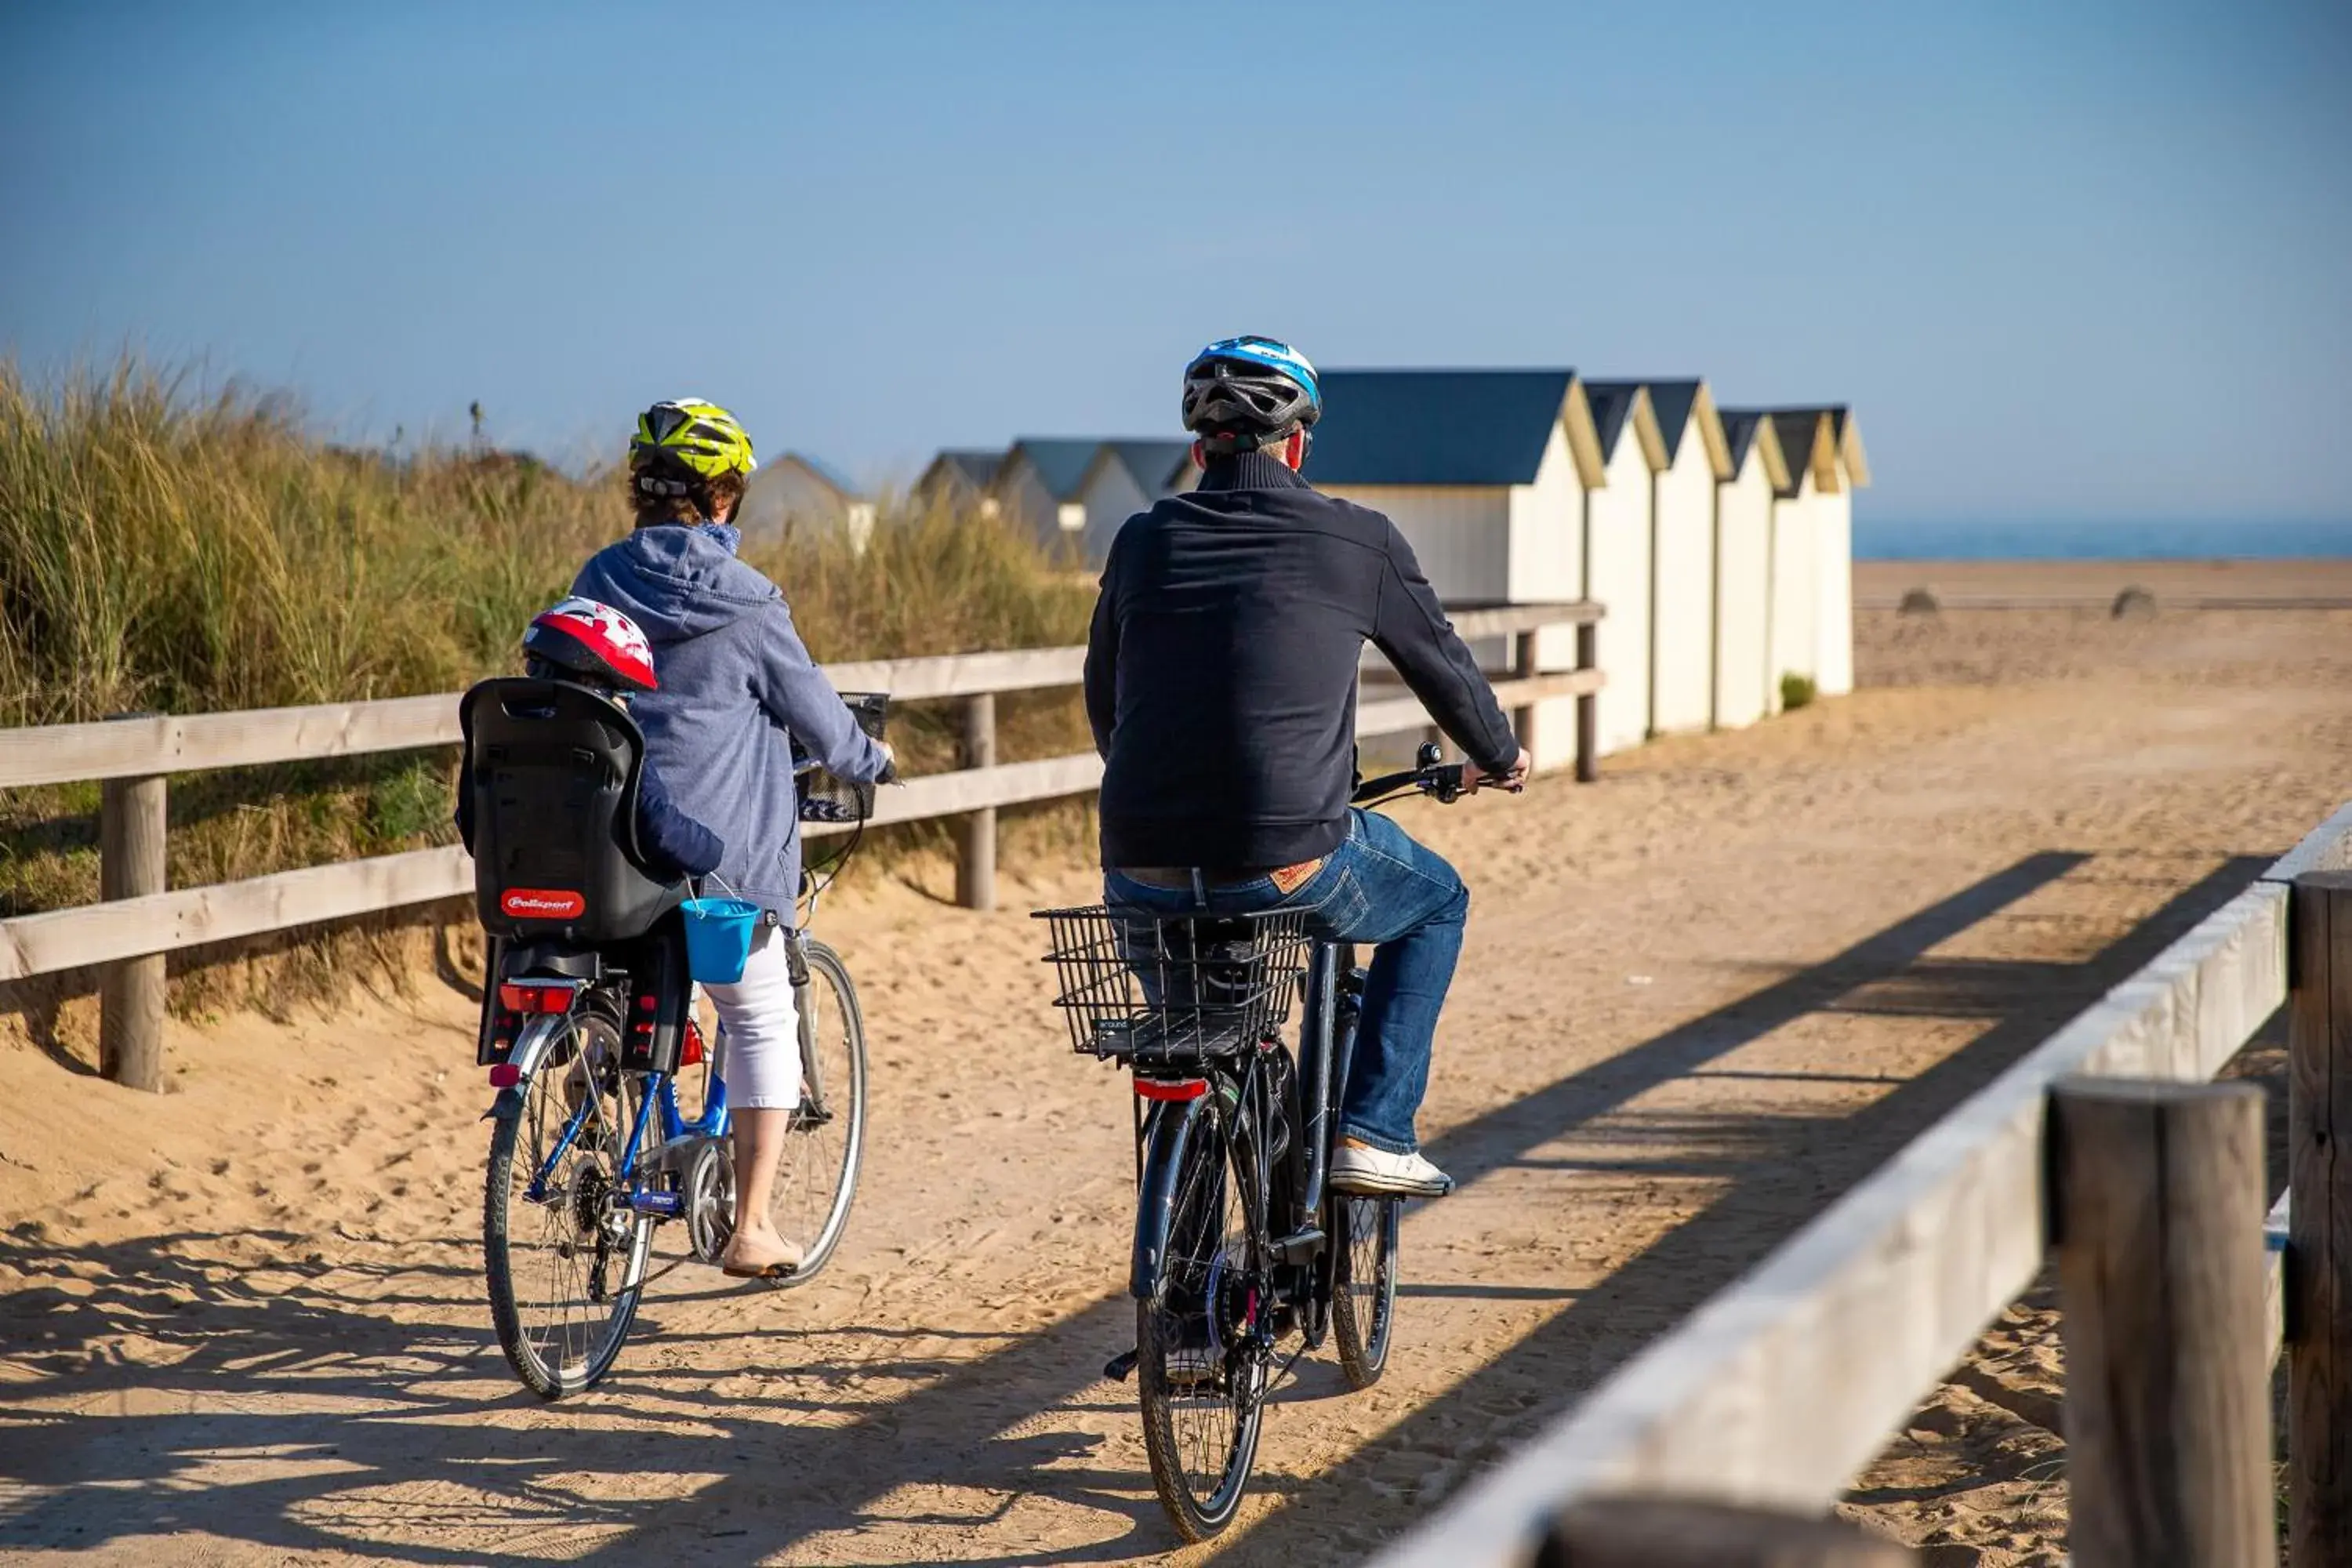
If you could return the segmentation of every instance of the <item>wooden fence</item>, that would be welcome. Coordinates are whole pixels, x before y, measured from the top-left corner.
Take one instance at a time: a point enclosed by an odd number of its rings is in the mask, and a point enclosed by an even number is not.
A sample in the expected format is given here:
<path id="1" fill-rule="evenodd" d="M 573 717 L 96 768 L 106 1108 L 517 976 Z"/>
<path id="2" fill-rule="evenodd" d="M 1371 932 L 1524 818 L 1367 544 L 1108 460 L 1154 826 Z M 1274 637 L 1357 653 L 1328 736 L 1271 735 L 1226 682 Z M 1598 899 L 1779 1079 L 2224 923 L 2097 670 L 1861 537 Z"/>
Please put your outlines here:
<path id="1" fill-rule="evenodd" d="M 2296 1568 L 2352 1564 L 2352 1157 L 2336 1152 L 2352 1131 L 2352 806 L 2346 806 L 2249 888 L 2024 1058 L 1376 1562 L 1380 1568 L 1480 1568 L 1492 1563 L 1763 1563 L 1746 1547 L 1799 1516 L 1821 1532 L 1769 1561 L 1784 1565 L 1912 1560 L 1819 1521 L 1990 1321 L 2032 1286 L 2055 1247 L 2065 1343 L 2072 1561 L 2080 1568 L 2268 1568 L 2275 1563 L 2268 1375 L 2284 1342 L 2289 1354 L 2290 1545 Z M 2263 1220 L 2261 1115 L 2252 1089 L 2207 1082 L 2282 1005 L 2290 1007 L 2289 1190 Z"/>
<path id="2" fill-rule="evenodd" d="M 194 716 L 141 715 L 98 722 L 0 731 L 0 788 L 100 780 L 101 903 L 0 921 L 0 981 L 100 965 L 100 1063 L 108 1077 L 145 1089 L 160 1089 L 166 952 L 470 894 L 472 861 L 457 847 L 412 851 L 177 890 L 166 890 L 166 774 L 448 745 L 459 741 L 456 693 L 415 698 Z M 958 900 L 973 909 L 993 907 L 997 808 L 1085 795 L 1099 784 L 1102 763 L 1092 752 L 1004 764 L 994 760 L 996 696 L 1078 684 L 1084 648 L 1060 647 L 830 665 L 825 671 L 839 690 L 888 691 L 898 702 L 952 700 L 961 706 L 963 766 L 881 792 L 874 823 L 958 817 Z M 1465 611 L 1453 618 L 1465 639 L 1511 637 L 1514 668 L 1493 688 L 1526 737 L 1538 700 L 1577 700 L 1577 777 L 1593 777 L 1598 604 L 1580 602 Z M 1368 693 L 1358 708 L 1360 736 L 1422 730 L 1430 719 L 1414 698 Z M 1538 673 L 1536 632 L 1560 624 L 1577 627 L 1575 669 Z M 811 835 L 846 830 L 811 825 Z"/>

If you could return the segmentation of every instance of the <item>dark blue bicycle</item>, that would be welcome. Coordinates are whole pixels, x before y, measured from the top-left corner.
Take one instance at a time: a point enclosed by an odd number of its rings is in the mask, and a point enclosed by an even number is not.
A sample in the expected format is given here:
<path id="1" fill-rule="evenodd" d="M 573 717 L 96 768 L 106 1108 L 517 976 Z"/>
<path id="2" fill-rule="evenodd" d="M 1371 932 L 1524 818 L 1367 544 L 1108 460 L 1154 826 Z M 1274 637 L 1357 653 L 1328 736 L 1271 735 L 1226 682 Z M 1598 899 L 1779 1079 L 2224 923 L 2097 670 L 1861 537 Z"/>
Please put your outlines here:
<path id="1" fill-rule="evenodd" d="M 1267 1395 L 1299 1356 L 1330 1341 L 1350 1388 L 1377 1382 L 1388 1359 L 1395 1307 L 1401 1199 L 1339 1193 L 1327 1181 L 1364 988 L 1352 944 L 1312 939 L 1297 911 L 1230 918 L 1166 916 L 1098 906 L 1039 911 L 1050 922 L 1058 994 L 1077 1052 L 1124 1066 L 1133 1074 L 1139 1194 L 1129 1286 L 1137 1306 L 1137 1346 L 1105 1368 L 1108 1377 L 1137 1375 L 1146 1448 L 1162 1509 L 1185 1541 L 1207 1541 L 1235 1518 L 1246 1491 Z M 1353 800 L 1368 807 L 1417 793 L 1451 804 L 1477 783 L 1425 744 L 1416 768 L 1359 784 Z M 1283 1037 L 1293 1002 L 1304 998 L 1296 1053 Z"/>
<path id="2" fill-rule="evenodd" d="M 693 1255 L 714 1264 L 731 1237 L 735 1195 L 722 1034 L 715 1052 L 704 1047 L 677 906 L 686 889 L 648 879 L 630 837 L 641 736 L 623 709 L 564 682 L 520 679 L 484 682 L 461 707 L 477 817 L 478 906 L 492 941 L 478 1056 L 496 1088 L 484 1205 L 484 1258 L 493 1322 L 506 1356 L 524 1384 L 550 1399 L 589 1388 L 613 1367 L 636 1315 L 657 1225 L 682 1219 Z M 851 977 L 835 951 L 796 929 L 788 932 L 803 1087 L 769 1207 L 780 1232 L 804 1239 L 804 1257 L 785 1285 L 811 1279 L 830 1258 L 846 1226 L 862 1159 L 867 1069 L 862 1017 Z M 806 820 L 863 820 L 871 791 L 803 770 L 800 803 Z M 881 731 L 883 700 L 851 701 L 870 733 Z M 694 1115 L 686 1114 L 680 1075 L 702 1068 Z M 820 887 L 812 884 L 804 905 L 812 918 Z"/>

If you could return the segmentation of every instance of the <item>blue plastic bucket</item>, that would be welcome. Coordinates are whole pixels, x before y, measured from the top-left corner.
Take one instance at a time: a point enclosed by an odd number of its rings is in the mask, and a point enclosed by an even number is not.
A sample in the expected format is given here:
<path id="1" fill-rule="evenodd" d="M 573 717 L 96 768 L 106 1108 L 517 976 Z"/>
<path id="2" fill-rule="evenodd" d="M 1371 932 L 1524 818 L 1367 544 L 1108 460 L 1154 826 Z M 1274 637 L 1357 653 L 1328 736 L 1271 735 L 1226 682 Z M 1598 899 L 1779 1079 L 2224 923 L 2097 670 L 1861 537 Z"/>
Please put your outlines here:
<path id="1" fill-rule="evenodd" d="M 730 897 L 688 899 L 681 904 L 691 979 L 702 984 L 731 984 L 740 981 L 757 931 L 761 907 L 750 901 Z"/>

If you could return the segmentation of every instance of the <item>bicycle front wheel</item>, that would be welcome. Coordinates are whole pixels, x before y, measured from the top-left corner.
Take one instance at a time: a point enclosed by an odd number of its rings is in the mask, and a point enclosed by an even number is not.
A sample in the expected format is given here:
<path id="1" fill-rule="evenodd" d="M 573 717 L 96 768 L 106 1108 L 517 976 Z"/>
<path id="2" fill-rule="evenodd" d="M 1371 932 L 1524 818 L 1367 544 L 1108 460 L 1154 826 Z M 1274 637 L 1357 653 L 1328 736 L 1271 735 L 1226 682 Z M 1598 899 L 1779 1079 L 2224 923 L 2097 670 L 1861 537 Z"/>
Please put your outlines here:
<path id="1" fill-rule="evenodd" d="M 1138 1374 L 1146 1447 L 1158 1495 L 1174 1529 L 1188 1542 L 1207 1541 L 1230 1524 L 1243 1500 L 1258 1441 L 1265 1380 L 1257 1315 L 1266 1310 L 1259 1187 L 1247 1153 L 1256 1141 L 1238 1136 L 1227 1119 L 1233 1112 L 1202 1111 L 1183 1147 L 1161 1268 L 1150 1298 L 1138 1302 Z"/>
<path id="2" fill-rule="evenodd" d="M 487 1282 L 496 1332 L 510 1365 L 526 1386 L 550 1400 L 584 1390 L 603 1377 L 617 1358 L 637 1310 L 652 1221 L 621 1205 L 626 1176 L 620 1164 L 640 1089 L 634 1077 L 621 1069 L 618 1032 L 607 1018 L 590 1016 L 544 1021 L 557 1034 L 529 1079 L 516 1087 L 517 1103 L 500 1106 L 490 1143 L 484 1214 L 484 1248 Z"/>
<path id="3" fill-rule="evenodd" d="M 797 1284 L 814 1277 L 829 1260 L 846 1228 L 861 1165 L 867 1099 L 867 1062 L 862 1016 L 854 985 L 840 955 L 820 941 L 803 942 L 810 982 L 796 994 L 803 1076 L 802 1104 L 793 1116 L 770 1201 L 771 1219 L 782 1235 L 803 1243 L 803 1259 L 783 1284 Z"/>

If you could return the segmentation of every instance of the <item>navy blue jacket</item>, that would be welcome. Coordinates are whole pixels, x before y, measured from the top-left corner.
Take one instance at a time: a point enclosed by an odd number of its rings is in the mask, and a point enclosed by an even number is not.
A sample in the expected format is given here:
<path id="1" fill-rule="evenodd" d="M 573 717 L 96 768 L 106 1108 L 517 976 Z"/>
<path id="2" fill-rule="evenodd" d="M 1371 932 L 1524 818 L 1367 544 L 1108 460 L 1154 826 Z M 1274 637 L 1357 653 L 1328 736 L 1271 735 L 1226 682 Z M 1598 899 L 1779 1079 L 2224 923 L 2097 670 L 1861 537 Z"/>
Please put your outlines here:
<path id="1" fill-rule="evenodd" d="M 1382 513 L 1318 491 L 1276 459 L 1256 453 L 1212 459 L 1196 489 L 1166 498 L 1126 522 L 1109 552 L 1084 665 L 1087 709 L 1106 767 L 1099 808 L 1103 863 L 1109 867 L 1277 868 L 1327 855 L 1345 839 L 1353 773 L 1357 674 L 1364 643 L 1380 647 L 1431 714 L 1484 772 L 1501 773 L 1515 763 L 1519 745 L 1470 651 L 1453 629 L 1406 542 Z"/>

